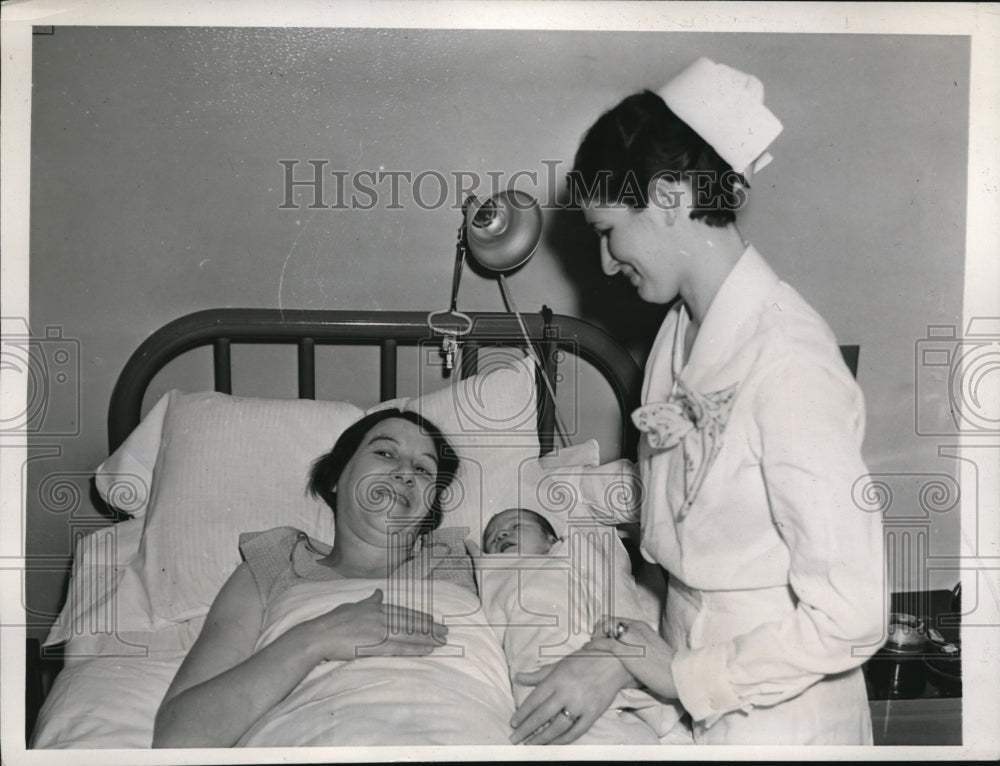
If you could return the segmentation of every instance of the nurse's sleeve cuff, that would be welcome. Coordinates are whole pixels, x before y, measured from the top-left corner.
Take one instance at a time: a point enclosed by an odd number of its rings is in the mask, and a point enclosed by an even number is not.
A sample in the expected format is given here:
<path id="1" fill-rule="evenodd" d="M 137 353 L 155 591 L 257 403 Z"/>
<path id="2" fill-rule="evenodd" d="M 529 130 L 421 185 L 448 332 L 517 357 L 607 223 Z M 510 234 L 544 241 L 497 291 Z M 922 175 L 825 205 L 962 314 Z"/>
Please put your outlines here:
<path id="1" fill-rule="evenodd" d="M 750 709 L 752 705 L 743 701 L 729 683 L 728 660 L 729 647 L 725 644 L 707 646 L 697 650 L 681 650 L 677 652 L 671 666 L 675 686 L 681 703 L 692 719 L 710 727 L 723 715 L 737 709 Z"/>

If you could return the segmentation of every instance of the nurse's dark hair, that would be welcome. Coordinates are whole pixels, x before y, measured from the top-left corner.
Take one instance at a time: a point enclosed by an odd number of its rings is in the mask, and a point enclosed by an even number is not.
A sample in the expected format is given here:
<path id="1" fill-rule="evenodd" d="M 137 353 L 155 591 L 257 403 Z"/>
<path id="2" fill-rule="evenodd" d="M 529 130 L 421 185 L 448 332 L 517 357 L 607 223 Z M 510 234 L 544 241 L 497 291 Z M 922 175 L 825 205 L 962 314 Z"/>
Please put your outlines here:
<path id="1" fill-rule="evenodd" d="M 322 455 L 313 462 L 308 479 L 307 490 L 313 496 L 324 501 L 336 515 L 336 486 L 346 465 L 358 450 L 364 438 L 378 423 L 391 419 L 401 419 L 413 424 L 430 437 L 434 445 L 437 467 L 432 497 L 429 506 L 429 514 L 422 527 L 426 532 L 435 529 L 440 525 L 442 514 L 441 502 L 445 491 L 451 483 L 459 466 L 459 461 L 456 453 L 440 429 L 433 422 L 415 412 L 388 408 L 369 413 L 347 428 L 339 437 L 330 451 Z"/>
<path id="2" fill-rule="evenodd" d="M 690 216 L 713 226 L 724 226 L 735 221 L 735 212 L 745 204 L 747 183 L 709 144 L 670 109 L 658 94 L 645 90 L 629 96 L 599 117 L 585 134 L 576 154 L 573 168 L 566 177 L 570 194 L 575 203 L 624 204 L 634 208 L 648 208 L 653 183 L 662 176 L 674 181 L 687 180 L 695 194 Z M 653 200 L 654 204 L 662 205 L 670 202 Z"/>

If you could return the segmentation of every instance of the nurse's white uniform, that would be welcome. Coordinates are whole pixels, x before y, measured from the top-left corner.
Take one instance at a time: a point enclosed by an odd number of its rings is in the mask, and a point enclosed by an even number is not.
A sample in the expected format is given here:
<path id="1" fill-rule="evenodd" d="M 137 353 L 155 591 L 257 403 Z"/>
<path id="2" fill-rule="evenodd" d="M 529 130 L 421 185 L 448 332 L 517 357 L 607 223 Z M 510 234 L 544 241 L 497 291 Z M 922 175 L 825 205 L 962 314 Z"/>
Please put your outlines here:
<path id="1" fill-rule="evenodd" d="M 687 315 L 683 305 L 669 311 L 646 367 L 641 406 L 632 417 L 642 431 L 638 469 L 644 492 L 641 513 L 643 554 L 666 569 L 671 579 L 660 632 L 677 651 L 672 668 L 681 703 L 692 716 L 696 744 L 869 744 L 873 739 L 861 664 L 883 643 L 886 612 L 881 519 L 852 499 L 868 473 L 860 455 L 864 426 L 864 402 L 827 325 L 791 287 L 781 282 L 753 247 L 747 248 L 711 304 L 686 363 L 682 354 Z"/>

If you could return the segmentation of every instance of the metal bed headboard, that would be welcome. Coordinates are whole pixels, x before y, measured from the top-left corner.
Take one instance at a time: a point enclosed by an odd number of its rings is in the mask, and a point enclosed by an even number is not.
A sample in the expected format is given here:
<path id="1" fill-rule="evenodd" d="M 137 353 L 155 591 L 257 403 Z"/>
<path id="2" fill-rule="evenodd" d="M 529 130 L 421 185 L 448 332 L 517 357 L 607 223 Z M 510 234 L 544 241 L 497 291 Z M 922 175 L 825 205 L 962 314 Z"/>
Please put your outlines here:
<path id="1" fill-rule="evenodd" d="M 426 311 L 366 311 L 247 309 L 224 308 L 200 311 L 178 318 L 152 333 L 134 352 L 119 375 L 111 397 L 108 419 L 109 448 L 113 453 L 140 422 L 144 393 L 158 371 L 177 356 L 196 347 L 213 346 L 215 391 L 232 393 L 230 348 L 233 343 L 276 343 L 297 345 L 299 398 L 315 399 L 315 344 L 350 344 L 377 345 L 380 350 L 380 401 L 396 397 L 398 346 L 440 342 L 442 337 L 429 330 Z M 541 313 L 523 316 L 527 332 L 542 360 L 546 375 L 555 391 L 559 352 L 572 353 L 594 366 L 610 384 L 622 414 L 622 455 L 634 457 L 636 440 L 634 429 L 627 428 L 628 414 L 638 403 L 642 376 L 641 369 L 628 351 L 603 331 L 583 320 L 553 313 L 545 307 Z M 524 346 L 524 339 L 514 316 L 506 313 L 468 312 L 473 328 L 462 337 L 462 368 L 455 371 L 463 378 L 476 373 L 479 348 L 492 345 Z M 554 441 L 554 408 L 545 385 L 539 385 L 539 433 L 542 455 L 552 449 Z"/>

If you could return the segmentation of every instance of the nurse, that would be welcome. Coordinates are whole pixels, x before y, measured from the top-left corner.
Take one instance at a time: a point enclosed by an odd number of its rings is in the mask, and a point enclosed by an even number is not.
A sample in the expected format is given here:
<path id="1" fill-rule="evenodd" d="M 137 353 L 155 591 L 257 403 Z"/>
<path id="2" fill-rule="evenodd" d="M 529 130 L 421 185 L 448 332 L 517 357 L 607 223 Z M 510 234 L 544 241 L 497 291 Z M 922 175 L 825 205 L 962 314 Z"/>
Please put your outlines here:
<path id="1" fill-rule="evenodd" d="M 862 394 L 842 359 L 832 330 L 795 290 L 780 279 L 736 225 L 753 176 L 771 160 L 766 150 L 783 128 L 765 104 L 759 79 L 702 57 L 656 93 L 645 91 L 628 97 L 598 119 L 586 134 L 576 156 L 570 187 L 598 238 L 604 272 L 626 276 L 644 301 L 672 305 L 657 336 L 646 367 L 640 407 L 631 416 L 641 433 L 638 469 L 643 488 L 641 518 L 643 555 L 664 567 L 670 582 L 659 634 L 638 621 L 609 616 L 589 643 L 590 656 L 575 655 L 521 680 L 536 687 L 515 712 L 513 742 L 567 744 L 584 732 L 622 685 L 641 685 L 664 697 L 679 700 L 691 717 L 694 741 L 700 744 L 870 744 L 872 733 L 861 663 L 882 645 L 885 619 L 883 542 L 879 515 L 864 511 L 852 501 L 852 486 L 868 472 L 860 454 L 865 422 Z"/>

